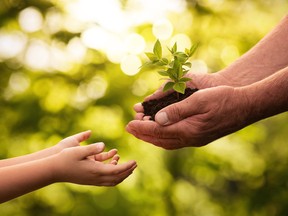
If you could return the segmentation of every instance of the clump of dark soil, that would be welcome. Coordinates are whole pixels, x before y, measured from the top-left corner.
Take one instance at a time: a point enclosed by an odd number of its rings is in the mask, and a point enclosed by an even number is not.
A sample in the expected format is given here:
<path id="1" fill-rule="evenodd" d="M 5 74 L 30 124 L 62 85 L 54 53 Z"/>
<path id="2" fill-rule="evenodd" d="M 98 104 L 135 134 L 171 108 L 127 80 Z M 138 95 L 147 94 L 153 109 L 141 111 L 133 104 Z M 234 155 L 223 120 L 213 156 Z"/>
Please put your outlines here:
<path id="1" fill-rule="evenodd" d="M 196 89 L 186 88 L 185 93 L 183 94 L 178 93 L 178 97 L 177 94 L 177 92 L 173 92 L 170 94 L 163 97 L 159 99 L 151 100 L 143 102 L 142 105 L 144 109 L 144 115 L 146 116 L 150 116 L 150 120 L 155 120 L 155 116 L 158 111 L 165 107 L 169 105 L 180 101 L 188 97 L 198 90 L 199 89 Z"/>

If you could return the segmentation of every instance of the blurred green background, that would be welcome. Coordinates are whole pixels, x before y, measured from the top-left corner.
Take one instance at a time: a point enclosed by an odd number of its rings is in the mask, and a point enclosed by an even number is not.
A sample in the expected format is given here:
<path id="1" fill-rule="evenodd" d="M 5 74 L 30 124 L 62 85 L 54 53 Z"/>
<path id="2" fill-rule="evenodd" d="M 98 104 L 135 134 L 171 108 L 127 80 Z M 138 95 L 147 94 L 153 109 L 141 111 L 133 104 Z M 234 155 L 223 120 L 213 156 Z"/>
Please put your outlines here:
<path id="1" fill-rule="evenodd" d="M 192 71 L 213 72 L 222 69 L 248 50 L 276 25 L 287 12 L 288 4 L 287 0 L 186 0 L 45 0 L 0 0 L 0 145 L 0 159 L 26 154 L 54 145 L 63 138 L 84 130 L 91 129 L 94 133 L 87 143 L 104 141 L 107 149 L 118 148 L 122 162 L 132 159 L 138 161 L 138 168 L 131 176 L 119 185 L 113 188 L 82 186 L 63 183 L 49 186 L 0 205 L 0 213 L 4 216 L 29 216 L 33 215 L 74 216 L 103 215 L 148 216 L 261 216 L 288 215 L 288 140 L 287 112 L 259 122 L 231 135 L 218 140 L 205 147 L 167 151 L 136 139 L 125 131 L 125 126 L 134 116 L 133 105 L 158 88 L 162 81 L 155 71 L 139 72 L 138 68 L 146 59 L 143 53 L 151 49 L 157 37 L 168 46 L 177 40 L 179 47 L 188 47 L 194 42 L 200 42 L 200 46 L 192 62 Z"/>

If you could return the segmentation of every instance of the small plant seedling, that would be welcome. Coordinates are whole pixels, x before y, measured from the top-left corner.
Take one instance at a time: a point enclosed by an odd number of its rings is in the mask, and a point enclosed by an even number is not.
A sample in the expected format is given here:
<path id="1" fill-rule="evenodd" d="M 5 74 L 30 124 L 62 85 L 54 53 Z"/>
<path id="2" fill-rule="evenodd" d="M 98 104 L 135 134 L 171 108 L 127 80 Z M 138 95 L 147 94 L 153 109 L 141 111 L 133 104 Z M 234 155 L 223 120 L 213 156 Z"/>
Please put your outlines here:
<path id="1" fill-rule="evenodd" d="M 177 51 L 177 41 L 172 48 L 168 49 L 171 54 L 171 59 L 166 58 L 162 56 L 162 46 L 159 40 L 157 40 L 154 45 L 153 52 L 149 52 L 145 53 L 147 57 L 151 60 L 143 64 L 142 67 L 153 66 L 159 67 L 162 69 L 157 72 L 162 76 L 167 77 L 168 82 L 164 85 L 163 91 L 165 92 L 171 89 L 173 89 L 178 93 L 184 94 L 186 87 L 186 82 L 192 79 L 185 76 L 191 67 L 191 62 L 188 61 L 190 57 L 194 54 L 199 44 L 192 45 L 190 49 L 186 48 L 184 52 Z"/>

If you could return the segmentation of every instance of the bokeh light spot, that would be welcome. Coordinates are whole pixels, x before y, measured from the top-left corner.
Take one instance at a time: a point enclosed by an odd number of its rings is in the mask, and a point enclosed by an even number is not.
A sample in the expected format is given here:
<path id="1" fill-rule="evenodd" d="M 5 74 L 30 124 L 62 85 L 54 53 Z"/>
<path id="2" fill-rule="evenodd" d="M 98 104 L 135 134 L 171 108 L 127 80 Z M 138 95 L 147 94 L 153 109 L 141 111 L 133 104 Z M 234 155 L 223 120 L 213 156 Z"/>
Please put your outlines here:
<path id="1" fill-rule="evenodd" d="M 177 34 L 171 38 L 169 45 L 169 47 L 172 47 L 173 46 L 176 41 L 177 43 L 178 51 L 184 51 L 186 47 L 187 48 L 191 47 L 191 41 L 188 35 L 184 34 Z"/>
<path id="2" fill-rule="evenodd" d="M 87 47 L 98 50 L 105 50 L 111 40 L 111 36 L 108 32 L 101 28 L 96 26 L 89 28 L 82 33 L 81 38 L 83 42 Z"/>
<path id="3" fill-rule="evenodd" d="M 20 93 L 26 90 L 30 85 L 30 81 L 29 77 L 27 77 L 24 73 L 20 73 L 21 72 L 17 73 L 13 73 L 10 77 L 9 82 L 9 86 L 11 89 L 12 90 L 17 93 Z"/>
<path id="4" fill-rule="evenodd" d="M 152 29 L 153 33 L 156 38 L 164 40 L 168 39 L 172 35 L 173 31 L 173 27 L 171 23 L 168 19 L 160 19 L 153 24 L 153 28 Z"/>
<path id="5" fill-rule="evenodd" d="M 19 23 L 22 29 L 27 32 L 35 32 L 41 29 L 42 27 L 43 22 L 43 18 L 41 12 L 36 8 L 32 7 L 28 7 L 20 12 L 19 17 Z"/>
<path id="6" fill-rule="evenodd" d="M 189 70 L 193 73 L 208 73 L 208 67 L 205 61 L 201 60 L 192 60 L 191 63 L 192 63 L 191 70 Z"/>
<path id="7" fill-rule="evenodd" d="M 240 55 L 237 47 L 233 45 L 229 45 L 225 46 L 221 53 L 221 58 L 223 62 L 227 65 L 231 63 L 239 57 L 239 55 Z"/>
<path id="8" fill-rule="evenodd" d="M 92 99 L 98 99 L 104 96 L 108 85 L 107 81 L 102 77 L 100 76 L 95 76 L 87 85 L 86 92 L 87 96 Z"/>
<path id="9" fill-rule="evenodd" d="M 138 56 L 132 55 L 128 55 L 124 57 L 121 62 L 121 70 L 127 75 L 132 76 L 138 73 L 141 66 L 141 61 Z"/>
<path id="10" fill-rule="evenodd" d="M 138 54 L 142 53 L 145 48 L 146 44 L 144 39 L 141 35 L 134 33 L 130 35 L 129 35 L 125 42 L 125 46 L 128 53 L 137 55 Z"/>
<path id="11" fill-rule="evenodd" d="M 74 37 L 68 42 L 67 47 L 67 51 L 71 60 L 80 63 L 82 62 L 86 54 L 87 50 L 87 49 L 82 42 L 80 38 L 76 37 Z"/>
<path id="12" fill-rule="evenodd" d="M 25 63 L 30 67 L 33 69 L 48 69 L 50 65 L 50 57 L 49 46 L 45 43 L 42 41 L 39 40 L 35 40 L 31 42 L 27 49 L 25 56 Z"/>
<path id="13" fill-rule="evenodd" d="M 22 33 L 17 31 L 9 32 L 4 31 L 0 31 L 0 59 L 2 58 L 6 59 L 15 57 L 21 53 L 24 49 L 26 45 L 27 41 L 27 37 Z"/>

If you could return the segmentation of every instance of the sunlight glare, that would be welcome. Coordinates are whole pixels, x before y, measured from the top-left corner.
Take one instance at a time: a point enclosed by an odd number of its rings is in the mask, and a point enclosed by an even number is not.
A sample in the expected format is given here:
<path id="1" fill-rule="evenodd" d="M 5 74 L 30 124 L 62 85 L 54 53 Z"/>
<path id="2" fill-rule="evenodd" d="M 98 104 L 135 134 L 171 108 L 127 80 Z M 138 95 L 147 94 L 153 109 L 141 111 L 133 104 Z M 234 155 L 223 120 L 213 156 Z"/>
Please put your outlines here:
<path id="1" fill-rule="evenodd" d="M 92 49 L 105 51 L 113 39 L 113 35 L 106 31 L 102 28 L 95 26 L 84 31 L 81 35 L 81 39 L 84 44 L 89 48 L 93 48 Z"/>
<path id="2" fill-rule="evenodd" d="M 107 81 L 102 77 L 100 76 L 96 76 L 87 84 L 86 89 L 86 93 L 88 97 L 94 100 L 98 99 L 104 96 L 108 85 Z"/>
<path id="3" fill-rule="evenodd" d="M 77 19 L 83 22 L 89 22 L 97 24 L 103 27 L 108 30 L 115 31 L 120 31 L 125 27 L 125 23 L 123 19 L 124 18 L 120 3 L 118 0 L 107 0 L 103 1 L 87 0 L 79 0 L 67 5 L 67 11 Z"/>
<path id="4" fill-rule="evenodd" d="M 29 77 L 28 77 L 23 73 L 12 73 L 9 80 L 9 87 L 15 92 L 20 93 L 25 91 L 30 85 L 30 81 Z"/>
<path id="5" fill-rule="evenodd" d="M 171 23 L 168 19 L 161 19 L 155 22 L 154 22 L 152 30 L 155 37 L 161 40 L 165 40 L 172 36 L 173 31 L 173 27 Z"/>
<path id="6" fill-rule="evenodd" d="M 197 74 L 204 73 L 208 73 L 208 67 L 205 61 L 201 60 L 193 60 L 191 61 L 192 65 L 190 72 L 195 73 L 199 73 Z"/>
<path id="7" fill-rule="evenodd" d="M 51 67 L 56 70 L 63 72 L 68 72 L 72 67 L 71 63 L 69 62 L 69 58 L 67 58 L 67 54 L 65 51 L 65 45 L 60 43 L 53 43 L 51 47 L 50 48 L 50 59 L 51 57 L 50 63 Z"/>
<path id="8" fill-rule="evenodd" d="M 154 25 L 154 33 L 156 37 L 168 39 L 173 34 L 173 27 L 170 21 L 166 18 L 169 13 L 180 13 L 184 11 L 187 3 L 183 0 L 172 0 L 168 1 L 162 0 L 157 1 L 151 0 L 128 0 L 123 8 L 119 0 L 108 0 L 104 1 L 86 0 L 76 0 L 72 2 L 68 2 L 66 8 L 69 26 L 65 25 L 67 29 L 71 29 L 73 31 L 81 31 L 81 40 L 86 47 L 102 51 L 106 53 L 109 60 L 114 63 L 119 63 L 125 54 L 130 54 L 137 55 L 144 51 L 146 46 L 145 39 L 140 35 L 135 33 L 131 34 L 131 30 L 136 26 L 147 23 Z M 77 24 L 78 21 L 78 24 L 82 22 L 82 26 Z"/>
<path id="9" fill-rule="evenodd" d="M 127 75 L 132 76 L 138 73 L 141 65 L 141 61 L 138 56 L 132 55 L 128 55 L 124 57 L 121 62 L 121 68 L 123 72 Z"/>
<path id="10" fill-rule="evenodd" d="M 188 35 L 184 34 L 178 34 L 176 35 L 170 40 L 169 47 L 172 47 L 176 41 L 177 43 L 178 51 L 184 51 L 186 47 L 187 48 L 190 48 L 191 46 L 191 41 Z"/>
<path id="11" fill-rule="evenodd" d="M 120 38 L 118 39 L 116 39 L 115 42 L 114 46 L 109 46 L 106 51 L 106 54 L 110 62 L 111 61 L 113 63 L 118 64 L 120 63 L 123 57 L 124 56 L 128 53 L 126 53 L 126 48 L 124 44 L 122 42 Z"/>
<path id="12" fill-rule="evenodd" d="M 148 87 L 148 86 L 146 81 L 140 78 L 141 79 L 137 79 L 134 83 L 132 87 L 132 93 L 137 96 L 143 96 L 147 93 Z"/>
<path id="13" fill-rule="evenodd" d="M 239 57 L 239 55 L 240 55 L 237 47 L 233 45 L 228 45 L 224 47 L 221 53 L 221 58 L 223 62 L 227 65 L 228 65 Z"/>
<path id="14" fill-rule="evenodd" d="M 146 45 L 145 40 L 141 35 L 135 33 L 131 33 L 127 38 L 125 42 L 125 46 L 127 50 L 128 53 L 137 55 L 138 54 L 142 53 L 144 50 Z"/>
<path id="15" fill-rule="evenodd" d="M 25 63 L 30 67 L 33 69 L 40 69 L 44 70 L 49 68 L 50 59 L 49 46 L 45 43 L 44 42 L 39 40 L 34 40 L 36 41 L 32 41 L 30 45 L 28 47 L 25 56 Z"/>
<path id="16" fill-rule="evenodd" d="M 0 59 L 3 58 L 11 58 L 15 57 L 23 51 L 26 45 L 27 41 L 27 37 L 22 33 L 17 31 L 11 32 L 0 31 L 0 48 L 1 46 L 0 53 Z"/>
<path id="17" fill-rule="evenodd" d="M 73 37 L 68 43 L 66 48 L 70 59 L 79 63 L 81 63 L 85 57 L 87 50 L 87 49 L 82 42 L 80 38 L 76 37 Z"/>
<path id="18" fill-rule="evenodd" d="M 63 21 L 62 21 L 64 17 L 63 16 L 59 11 L 54 8 L 51 9 L 50 8 L 46 14 L 45 19 L 45 30 L 49 32 L 51 34 L 53 34 L 59 31 L 60 31 L 63 26 Z"/>
<path id="19" fill-rule="evenodd" d="M 42 27 L 43 22 L 43 18 L 41 12 L 37 9 L 33 7 L 28 7 L 20 12 L 19 17 L 19 23 L 22 29 L 27 32 L 35 32 L 41 29 Z"/>
<path id="20" fill-rule="evenodd" d="M 128 0 L 126 4 L 127 9 L 128 7 L 128 11 L 127 13 L 129 17 L 129 21 L 130 21 L 132 25 L 137 25 L 145 23 L 154 23 L 156 19 L 157 20 L 161 19 L 164 17 L 166 17 L 167 13 L 171 12 L 180 13 L 184 11 L 186 6 L 186 1 L 184 0 L 156 0 L 158 1 L 152 0 Z"/>

